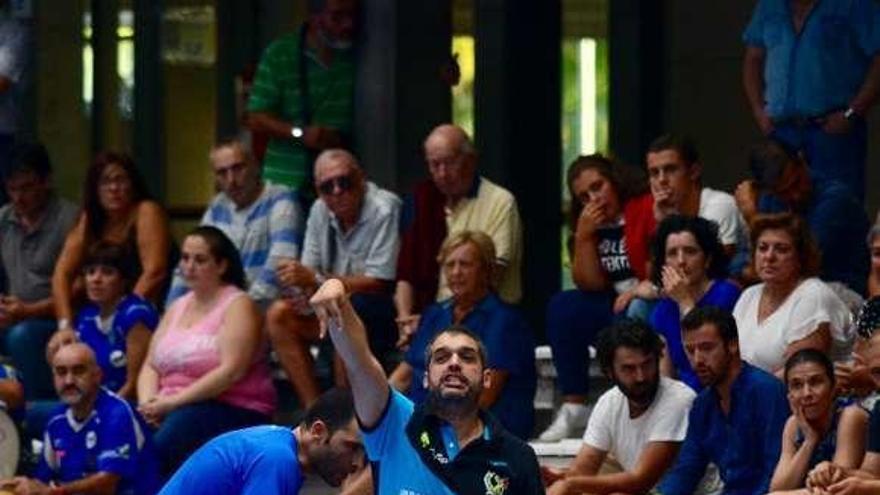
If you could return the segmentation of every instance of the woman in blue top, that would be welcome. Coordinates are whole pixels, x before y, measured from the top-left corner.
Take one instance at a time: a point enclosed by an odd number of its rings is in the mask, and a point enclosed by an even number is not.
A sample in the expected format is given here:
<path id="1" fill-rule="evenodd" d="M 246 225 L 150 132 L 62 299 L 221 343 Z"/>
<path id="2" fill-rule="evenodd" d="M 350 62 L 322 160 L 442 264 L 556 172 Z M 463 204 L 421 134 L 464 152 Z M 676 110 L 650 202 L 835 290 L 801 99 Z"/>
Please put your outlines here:
<path id="1" fill-rule="evenodd" d="M 731 312 L 740 294 L 739 287 L 727 280 L 728 260 L 717 234 L 718 229 L 715 223 L 699 217 L 672 215 L 663 220 L 658 227 L 652 247 L 654 264 L 652 270 L 652 279 L 661 289 L 662 297 L 651 314 L 650 323 L 664 338 L 667 347 L 660 366 L 665 375 L 680 379 L 698 392 L 701 388 L 700 383 L 689 362 L 682 345 L 680 322 L 684 315 L 695 307 L 716 306 Z"/>
<path id="2" fill-rule="evenodd" d="M 534 415 L 533 401 L 536 384 L 534 361 L 534 337 L 526 321 L 516 309 L 500 300 L 495 293 L 493 273 L 496 258 L 493 241 L 488 235 L 478 231 L 461 231 L 451 235 L 443 242 L 438 259 L 453 295 L 450 299 L 434 304 L 425 310 L 420 319 L 418 329 L 403 362 L 394 370 L 389 379 L 392 386 L 405 393 L 417 404 L 426 400 L 429 394 L 423 381 L 427 367 L 425 352 L 433 337 L 442 330 L 454 325 L 465 326 L 479 337 L 485 346 L 488 356 L 487 368 L 492 370 L 492 384 L 484 388 L 478 404 L 492 413 L 507 430 L 524 440 L 532 434 Z"/>
<path id="3" fill-rule="evenodd" d="M 92 348 L 103 373 L 102 386 L 133 402 L 136 398 L 136 380 L 145 358 L 152 333 L 158 322 L 158 315 L 154 307 L 143 298 L 131 292 L 134 271 L 124 247 L 106 242 L 98 242 L 87 253 L 83 271 L 88 301 L 77 314 L 74 326 L 78 338 Z"/>
<path id="4" fill-rule="evenodd" d="M 796 352 L 785 362 L 784 377 L 792 414 L 783 428 L 780 457 L 770 484 L 770 490 L 774 492 L 805 495 L 813 492 L 804 489 L 809 471 L 827 460 L 843 470 L 859 468 L 864 456 L 869 414 L 857 405 L 846 406 L 846 401 L 837 398 L 835 391 L 835 378 L 833 364 L 827 355 L 819 350 L 808 348 Z"/>

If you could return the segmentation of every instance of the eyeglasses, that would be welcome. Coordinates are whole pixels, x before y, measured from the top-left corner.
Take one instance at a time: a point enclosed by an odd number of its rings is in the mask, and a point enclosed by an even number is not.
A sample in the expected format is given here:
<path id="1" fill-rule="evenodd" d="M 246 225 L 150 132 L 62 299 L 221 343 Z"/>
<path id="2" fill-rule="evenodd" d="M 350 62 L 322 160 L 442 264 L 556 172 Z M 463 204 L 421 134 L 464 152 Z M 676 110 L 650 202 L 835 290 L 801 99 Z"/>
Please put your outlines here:
<path id="1" fill-rule="evenodd" d="M 343 175 L 320 182 L 317 186 L 319 192 L 324 195 L 334 195 L 338 187 L 339 193 L 345 193 L 352 189 L 354 185 L 353 179 L 348 175 Z"/>

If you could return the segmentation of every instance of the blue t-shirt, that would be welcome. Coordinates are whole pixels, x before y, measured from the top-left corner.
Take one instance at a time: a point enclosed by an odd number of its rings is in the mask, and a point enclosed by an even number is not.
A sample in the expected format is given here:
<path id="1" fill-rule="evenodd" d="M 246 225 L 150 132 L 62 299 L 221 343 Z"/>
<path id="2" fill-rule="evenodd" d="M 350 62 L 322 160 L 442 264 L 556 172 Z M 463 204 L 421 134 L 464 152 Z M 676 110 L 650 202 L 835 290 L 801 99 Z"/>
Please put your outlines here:
<path id="1" fill-rule="evenodd" d="M 864 294 L 866 289 L 866 275 L 869 271 L 870 258 L 865 240 L 870 226 L 869 220 L 861 203 L 846 185 L 838 181 L 812 178 L 813 191 L 810 203 L 803 215 L 807 222 L 822 254 L 820 278 L 825 281 L 834 281 L 843 283 L 860 294 Z M 762 213 L 774 213 L 787 211 L 786 205 L 775 196 L 766 194 L 759 198 L 758 210 Z"/>
<path id="2" fill-rule="evenodd" d="M 803 117 L 818 117 L 830 111 L 847 107 L 863 83 L 872 57 L 880 51 L 880 3 L 874 0 L 823 0 L 815 3 L 799 34 L 794 31 L 789 0 L 760 0 L 742 37 L 747 45 L 760 47 L 765 50 L 764 74 L 766 111 L 772 118 Z"/>
<path id="3" fill-rule="evenodd" d="M 488 353 L 487 368 L 508 372 L 509 376 L 499 398 L 488 410 L 509 432 L 526 440 L 532 433 L 534 422 L 534 409 L 523 405 L 533 403 L 536 385 L 536 374 L 534 364 L 534 336 L 526 321 L 516 309 L 500 300 L 495 294 L 488 294 L 460 323 L 476 334 L 482 341 Z M 413 368 L 413 379 L 407 396 L 416 403 L 422 403 L 427 395 L 422 378 L 426 372 L 425 353 L 428 344 L 435 335 L 453 324 L 453 300 L 449 299 L 428 307 L 421 317 L 418 330 L 405 358 L 407 363 Z"/>
<path id="4" fill-rule="evenodd" d="M 102 385 L 113 391 L 117 391 L 125 384 L 127 376 L 126 340 L 129 332 L 136 324 L 140 323 L 150 330 L 154 330 L 158 323 L 159 315 L 150 303 L 137 295 L 129 294 L 117 305 L 116 312 L 110 317 L 109 328 L 102 329 L 100 310 L 97 305 L 90 303 L 86 304 L 77 315 L 75 322 L 75 328 L 80 340 L 88 345 L 94 351 L 98 363 L 103 373 Z"/>
<path id="5" fill-rule="evenodd" d="M 367 455 L 373 465 L 373 474 L 378 473 L 378 480 L 374 479 L 378 489 L 377 493 L 383 494 L 434 495 L 454 493 L 421 461 L 419 454 L 413 447 L 405 433 L 407 424 L 414 412 L 414 403 L 392 388 L 388 405 L 381 420 L 373 429 L 363 432 L 364 444 Z"/>
<path id="6" fill-rule="evenodd" d="M 742 369 L 730 388 L 731 403 L 729 414 L 723 412 L 716 389 L 710 387 L 701 391 L 695 400 L 689 415 L 688 430 L 675 464 L 668 470 L 660 485 L 660 493 L 667 495 L 693 495 L 709 463 L 716 463 L 724 486 L 724 493 L 731 495 L 765 495 L 780 454 L 782 432 L 790 411 L 786 390 L 782 382 L 763 370 L 742 362 Z"/>
<path id="7" fill-rule="evenodd" d="M 655 306 L 650 318 L 650 325 L 665 338 L 668 353 L 677 373 L 677 378 L 698 392 L 703 388 L 691 366 L 684 349 L 681 337 L 681 317 L 678 304 L 670 298 L 662 298 Z M 740 288 L 727 280 L 716 280 L 709 289 L 697 303 L 696 307 L 715 306 L 728 312 L 732 311 L 741 292 Z"/>
<path id="8" fill-rule="evenodd" d="M 304 482 L 297 455 L 297 441 L 291 429 L 269 425 L 243 429 L 223 434 L 210 441 L 193 454 L 180 468 L 161 490 L 160 495 L 184 494 L 189 495 L 239 494 L 244 495 L 296 495 Z"/>
<path id="9" fill-rule="evenodd" d="M 120 495 L 154 495 L 160 486 L 158 463 L 149 435 L 149 431 L 139 416 L 126 401 L 101 387 L 91 415 L 82 422 L 77 421 L 69 408 L 65 405 L 56 410 L 47 424 L 44 436 L 43 452 L 34 476 L 47 484 L 51 481 L 66 483 L 82 479 L 100 472 L 107 472 L 121 476 L 116 493 Z"/>

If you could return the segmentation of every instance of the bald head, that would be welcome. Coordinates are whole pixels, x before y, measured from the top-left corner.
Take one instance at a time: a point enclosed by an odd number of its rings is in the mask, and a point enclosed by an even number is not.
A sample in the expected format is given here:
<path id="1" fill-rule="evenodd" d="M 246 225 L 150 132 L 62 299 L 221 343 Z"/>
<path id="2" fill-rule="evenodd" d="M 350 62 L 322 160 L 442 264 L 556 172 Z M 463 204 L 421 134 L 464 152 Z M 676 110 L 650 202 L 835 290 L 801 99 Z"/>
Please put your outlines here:
<path id="1" fill-rule="evenodd" d="M 76 342 L 64 345 L 54 354 L 52 361 L 52 369 L 54 385 L 60 399 L 66 404 L 73 408 L 78 417 L 84 416 L 93 403 L 101 383 L 102 373 L 97 364 L 94 352 L 86 344 Z"/>
<path id="2" fill-rule="evenodd" d="M 454 203 L 465 196 L 471 189 L 475 180 L 476 168 L 476 153 L 469 137 L 461 128 L 451 124 L 444 124 L 435 128 L 426 139 L 424 145 L 426 159 L 433 182 L 446 197 L 449 203 Z"/>

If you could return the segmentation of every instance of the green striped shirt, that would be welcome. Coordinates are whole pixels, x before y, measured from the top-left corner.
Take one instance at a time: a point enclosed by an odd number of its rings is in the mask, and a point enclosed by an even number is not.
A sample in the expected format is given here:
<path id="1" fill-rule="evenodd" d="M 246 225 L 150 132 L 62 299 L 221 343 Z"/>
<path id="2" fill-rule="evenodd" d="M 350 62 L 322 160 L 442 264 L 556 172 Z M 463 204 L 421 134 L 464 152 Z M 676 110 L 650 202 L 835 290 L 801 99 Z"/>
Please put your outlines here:
<path id="1" fill-rule="evenodd" d="M 248 111 L 269 113 L 284 121 L 302 126 L 308 125 L 302 120 L 303 103 L 300 90 L 299 51 L 299 32 L 280 37 L 267 47 L 261 60 L 255 77 L 248 104 Z M 335 52 L 331 65 L 325 66 L 311 50 L 306 50 L 306 62 L 312 121 L 307 124 L 329 127 L 347 134 L 351 134 L 353 106 L 354 65 L 352 52 Z M 263 177 L 274 183 L 285 185 L 299 191 L 309 177 L 309 169 L 312 165 L 306 149 L 291 138 L 270 138 L 263 162 Z"/>

